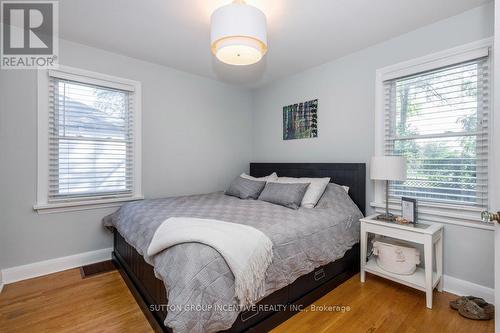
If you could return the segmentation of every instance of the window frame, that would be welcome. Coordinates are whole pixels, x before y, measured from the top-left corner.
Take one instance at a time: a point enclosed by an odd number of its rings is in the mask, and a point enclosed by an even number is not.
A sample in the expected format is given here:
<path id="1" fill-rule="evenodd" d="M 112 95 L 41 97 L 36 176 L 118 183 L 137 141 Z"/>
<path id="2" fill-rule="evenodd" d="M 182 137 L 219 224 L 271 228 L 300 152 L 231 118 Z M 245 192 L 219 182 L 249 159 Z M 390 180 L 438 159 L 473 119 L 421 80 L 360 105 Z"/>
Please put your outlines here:
<path id="1" fill-rule="evenodd" d="M 490 65 L 492 61 L 491 51 L 493 46 L 493 38 L 488 38 L 474 42 L 393 65 L 376 70 L 375 87 L 375 125 L 374 156 L 384 156 L 385 111 L 384 106 L 384 81 L 412 75 L 479 58 L 489 54 Z M 479 207 L 433 202 L 419 202 L 419 218 L 424 221 L 447 223 L 493 230 L 493 225 L 481 222 L 479 213 L 484 209 Z M 375 181 L 374 188 L 374 201 L 369 204 L 377 211 L 385 209 L 385 183 Z M 494 148 L 492 142 L 494 128 L 491 120 L 488 134 L 489 140 L 488 156 L 493 160 Z M 494 192 L 494 176 L 492 164 L 488 164 L 488 187 L 490 192 Z M 389 205 L 392 212 L 400 214 L 401 209 L 399 200 L 389 199 Z M 493 119 L 492 98 L 490 98 L 490 119 Z M 494 195 L 489 195 L 488 200 L 488 206 L 491 206 Z M 491 97 L 494 89 L 490 84 Z"/>
<path id="2" fill-rule="evenodd" d="M 65 66 L 59 66 L 58 69 L 45 69 L 37 71 L 37 102 L 38 106 L 37 115 L 37 189 L 36 204 L 32 207 L 40 213 L 49 213 L 120 206 L 123 202 L 143 199 L 142 189 L 141 130 L 141 83 L 137 81 Z M 95 198 L 89 197 L 82 199 L 75 198 L 51 203 L 48 196 L 49 185 L 49 81 L 51 76 L 62 77 L 85 84 L 96 85 L 114 89 L 123 89 L 132 90 L 133 100 L 133 117 L 134 121 L 133 128 L 133 171 L 132 194 L 128 196 L 104 198 Z"/>

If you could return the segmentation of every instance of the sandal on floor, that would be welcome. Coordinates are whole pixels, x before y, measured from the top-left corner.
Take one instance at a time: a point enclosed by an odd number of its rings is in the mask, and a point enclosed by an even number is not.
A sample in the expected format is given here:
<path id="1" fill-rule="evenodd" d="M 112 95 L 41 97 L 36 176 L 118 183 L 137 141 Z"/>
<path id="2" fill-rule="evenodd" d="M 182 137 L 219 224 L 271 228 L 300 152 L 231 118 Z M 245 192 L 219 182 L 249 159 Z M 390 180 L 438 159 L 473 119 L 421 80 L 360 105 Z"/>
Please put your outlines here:
<path id="1" fill-rule="evenodd" d="M 476 320 L 491 320 L 494 316 L 494 305 L 486 303 L 486 305 L 482 306 L 478 305 L 474 300 L 470 300 L 460 306 L 458 310 L 459 314 L 466 318 Z"/>
<path id="2" fill-rule="evenodd" d="M 463 305 L 469 301 L 473 301 L 474 302 L 478 305 L 482 307 L 486 306 L 488 303 L 483 299 L 478 297 L 472 296 L 462 296 L 453 301 L 450 301 L 449 304 L 452 309 L 457 310 Z"/>

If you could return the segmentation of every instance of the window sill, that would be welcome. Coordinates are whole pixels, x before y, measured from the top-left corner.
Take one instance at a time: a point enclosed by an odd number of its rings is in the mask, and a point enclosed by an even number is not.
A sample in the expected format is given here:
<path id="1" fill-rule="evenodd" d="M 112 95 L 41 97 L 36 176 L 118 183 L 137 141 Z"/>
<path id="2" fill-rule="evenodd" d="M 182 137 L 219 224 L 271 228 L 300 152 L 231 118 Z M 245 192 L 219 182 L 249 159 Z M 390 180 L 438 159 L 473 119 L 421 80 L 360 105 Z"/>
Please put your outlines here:
<path id="1" fill-rule="evenodd" d="M 123 203 L 133 201 L 145 199 L 142 195 L 140 196 L 129 197 L 115 198 L 94 200 L 78 201 L 71 201 L 54 203 L 50 203 L 36 204 L 32 208 L 40 214 L 45 214 L 66 212 L 75 211 L 109 208 L 114 207 L 120 207 Z"/>
<path id="2" fill-rule="evenodd" d="M 479 229 L 494 231 L 494 224 L 482 222 L 480 219 L 480 213 L 482 209 L 475 207 L 463 207 L 447 205 L 441 205 L 429 203 L 418 203 L 418 220 L 425 222 L 435 222 L 460 226 Z M 401 214 L 401 203 L 398 201 L 389 201 L 389 211 L 395 214 Z M 385 202 L 371 202 L 370 206 L 376 209 L 377 213 L 382 213 L 385 209 Z"/>

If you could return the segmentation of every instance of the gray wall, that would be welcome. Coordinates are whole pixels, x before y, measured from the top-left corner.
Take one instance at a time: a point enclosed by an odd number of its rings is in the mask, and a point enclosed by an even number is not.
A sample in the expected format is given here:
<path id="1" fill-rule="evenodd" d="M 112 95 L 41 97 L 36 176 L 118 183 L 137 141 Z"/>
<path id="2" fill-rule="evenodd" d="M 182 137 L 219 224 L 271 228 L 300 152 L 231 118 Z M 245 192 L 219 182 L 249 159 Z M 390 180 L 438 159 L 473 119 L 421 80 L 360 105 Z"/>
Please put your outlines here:
<path id="1" fill-rule="evenodd" d="M 256 162 L 368 162 L 374 151 L 374 94 L 376 69 L 480 39 L 493 36 L 493 3 L 444 20 L 336 60 L 295 75 L 284 78 L 254 91 L 253 96 L 253 120 L 254 124 L 253 145 L 253 157 Z M 445 232 L 445 255 L 444 266 L 445 274 L 489 287 L 493 287 L 493 233 L 489 231 L 447 225 Z M 282 106 L 315 98 L 319 99 L 318 120 L 319 118 L 318 138 L 314 139 L 282 141 Z M 373 200 L 372 182 L 368 181 L 367 203 Z"/>
<path id="2" fill-rule="evenodd" d="M 200 193 L 224 189 L 232 178 L 248 168 L 248 162 L 251 158 L 251 99 L 250 92 L 214 81 L 160 66 L 77 44 L 61 41 L 61 64 L 142 81 L 143 101 L 142 105 L 143 129 L 142 151 L 143 157 L 143 190 L 146 197 L 155 197 L 193 193 Z M 112 246 L 111 236 L 101 228 L 101 218 L 114 209 L 101 209 L 42 215 L 38 214 L 31 209 L 36 200 L 36 166 L 37 146 L 36 127 L 37 111 L 35 70 L 1 70 L 0 78 L 0 268 L 6 268 Z"/>

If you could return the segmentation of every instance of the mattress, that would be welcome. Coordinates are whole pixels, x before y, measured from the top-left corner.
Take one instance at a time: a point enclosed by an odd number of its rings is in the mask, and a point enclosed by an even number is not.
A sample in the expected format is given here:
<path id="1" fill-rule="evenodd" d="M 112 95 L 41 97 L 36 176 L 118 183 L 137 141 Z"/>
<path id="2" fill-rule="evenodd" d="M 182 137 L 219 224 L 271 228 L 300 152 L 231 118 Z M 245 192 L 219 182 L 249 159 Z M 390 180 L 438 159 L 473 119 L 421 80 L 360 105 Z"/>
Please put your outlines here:
<path id="1" fill-rule="evenodd" d="M 114 227 L 126 241 L 136 249 L 155 270 L 156 276 L 164 282 L 167 293 L 168 304 L 163 305 L 169 310 L 164 323 L 175 332 L 216 332 L 230 328 L 241 310 L 234 294 L 234 277 L 221 255 L 211 247 L 198 243 L 187 243 L 174 246 L 152 257 L 147 257 L 146 252 L 155 231 L 163 221 L 170 217 L 192 217 L 213 219 L 249 225 L 258 229 L 267 235 L 273 243 L 273 260 L 266 273 L 265 287 L 266 291 L 264 297 L 290 284 L 301 276 L 342 257 L 346 251 L 359 241 L 359 219 L 363 216 L 341 186 L 330 184 L 316 207 L 312 209 L 302 208 L 295 210 L 257 200 L 243 200 L 225 195 L 221 192 L 197 195 L 147 200 L 125 204 L 116 212 L 104 218 L 104 225 Z"/>

